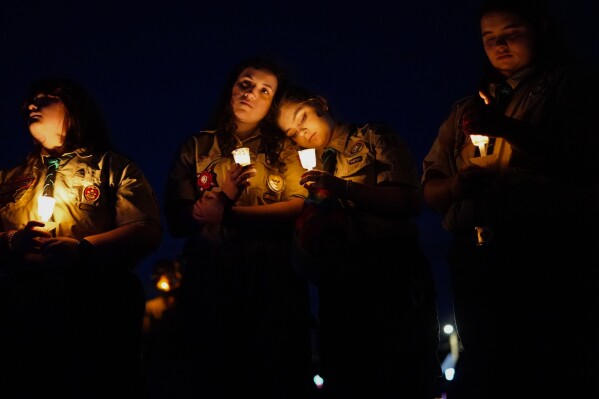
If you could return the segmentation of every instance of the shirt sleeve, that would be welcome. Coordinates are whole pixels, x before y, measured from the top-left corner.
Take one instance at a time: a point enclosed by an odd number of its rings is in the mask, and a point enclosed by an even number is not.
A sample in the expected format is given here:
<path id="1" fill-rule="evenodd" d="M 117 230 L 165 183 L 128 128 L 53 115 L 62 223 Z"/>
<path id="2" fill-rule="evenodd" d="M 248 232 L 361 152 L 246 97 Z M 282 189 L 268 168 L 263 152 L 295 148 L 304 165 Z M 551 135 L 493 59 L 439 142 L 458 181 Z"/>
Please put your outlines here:
<path id="1" fill-rule="evenodd" d="M 420 183 L 419 175 L 416 163 L 405 141 L 399 136 L 387 128 L 377 128 L 372 134 L 372 141 L 375 145 L 375 151 L 378 164 L 379 163 L 377 179 L 377 184 L 388 182 L 393 182 L 412 186 L 419 187 Z"/>
<path id="2" fill-rule="evenodd" d="M 158 203 L 154 190 L 145 176 L 138 166 L 134 163 L 122 157 L 117 156 L 111 167 L 111 183 L 116 189 L 115 217 L 116 225 L 120 226 L 131 223 L 147 223 L 160 224 L 160 215 Z"/>
<path id="3" fill-rule="evenodd" d="M 196 137 L 191 137 L 182 144 L 173 159 L 167 179 L 165 198 L 165 206 L 178 206 L 179 200 L 185 200 L 196 201 L 199 197 L 199 193 L 197 187 L 196 154 Z"/>
<path id="4" fill-rule="evenodd" d="M 454 105 L 447 119 L 441 125 L 439 129 L 438 134 L 433 143 L 430 149 L 423 159 L 423 167 L 422 184 L 424 185 L 432 176 L 441 174 L 445 176 L 453 176 L 454 165 L 455 161 L 453 152 L 455 144 L 457 109 L 458 105 Z"/>

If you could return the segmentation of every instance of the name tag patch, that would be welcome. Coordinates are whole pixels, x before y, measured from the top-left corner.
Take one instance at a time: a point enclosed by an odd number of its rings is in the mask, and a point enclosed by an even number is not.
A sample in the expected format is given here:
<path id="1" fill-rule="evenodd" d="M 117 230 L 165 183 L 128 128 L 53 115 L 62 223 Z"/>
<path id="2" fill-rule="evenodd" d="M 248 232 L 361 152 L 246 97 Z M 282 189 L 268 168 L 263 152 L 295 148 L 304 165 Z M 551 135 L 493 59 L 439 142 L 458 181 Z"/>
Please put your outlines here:
<path id="1" fill-rule="evenodd" d="M 351 165 L 359 162 L 362 161 L 363 156 L 360 156 L 353 158 L 348 161 L 349 164 Z"/>

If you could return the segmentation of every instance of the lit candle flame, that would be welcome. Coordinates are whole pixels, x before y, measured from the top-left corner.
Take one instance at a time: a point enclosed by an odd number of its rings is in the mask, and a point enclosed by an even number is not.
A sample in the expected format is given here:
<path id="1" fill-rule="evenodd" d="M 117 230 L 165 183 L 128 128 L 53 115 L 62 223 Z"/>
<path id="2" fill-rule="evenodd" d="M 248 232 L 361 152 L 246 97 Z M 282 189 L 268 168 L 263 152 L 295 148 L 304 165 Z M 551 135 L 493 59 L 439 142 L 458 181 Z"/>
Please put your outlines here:
<path id="1" fill-rule="evenodd" d="M 300 159 L 300 161 L 303 167 L 308 170 L 312 170 L 316 165 L 316 158 L 315 149 L 313 148 L 308 148 L 310 149 L 299 150 L 298 152 Z"/>
<path id="2" fill-rule="evenodd" d="M 233 155 L 236 163 L 240 164 L 241 166 L 245 166 L 251 164 L 250 151 L 248 147 L 244 147 L 233 150 L 232 153 Z"/>
<path id="3" fill-rule="evenodd" d="M 481 156 L 486 156 L 486 147 L 489 141 L 489 137 L 488 136 L 480 135 L 470 135 L 470 136 L 472 143 L 478 147 L 480 151 Z"/>
<path id="4" fill-rule="evenodd" d="M 165 292 L 169 292 L 171 289 L 169 280 L 167 276 L 163 275 L 162 275 L 159 280 L 156 284 L 156 287 L 161 291 Z"/>
<path id="5" fill-rule="evenodd" d="M 48 196 L 38 196 L 38 213 L 42 222 L 48 222 L 52 216 L 56 201 L 56 199 L 52 197 Z"/>

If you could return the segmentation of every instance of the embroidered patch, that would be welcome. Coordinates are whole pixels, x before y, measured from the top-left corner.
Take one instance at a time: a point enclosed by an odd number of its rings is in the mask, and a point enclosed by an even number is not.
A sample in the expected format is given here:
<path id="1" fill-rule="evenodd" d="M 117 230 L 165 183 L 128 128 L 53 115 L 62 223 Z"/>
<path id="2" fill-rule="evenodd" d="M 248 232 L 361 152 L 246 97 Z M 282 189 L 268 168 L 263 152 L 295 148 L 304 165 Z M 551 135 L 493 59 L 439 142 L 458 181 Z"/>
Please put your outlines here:
<path id="1" fill-rule="evenodd" d="M 218 187 L 218 184 L 216 180 L 217 176 L 214 170 L 214 165 L 209 169 L 207 169 L 197 174 L 197 184 L 201 192 L 210 191 L 214 187 Z"/>
<path id="2" fill-rule="evenodd" d="M 354 155 L 360 152 L 364 146 L 364 142 L 360 140 L 352 147 L 348 154 L 350 156 Z"/>
<path id="3" fill-rule="evenodd" d="M 362 156 L 360 156 L 355 158 L 354 158 L 348 161 L 348 165 L 349 164 L 351 165 L 356 163 L 362 161 Z"/>
<path id="4" fill-rule="evenodd" d="M 271 193 L 267 193 L 269 192 L 263 194 L 263 199 L 267 202 L 269 203 L 274 202 L 277 200 L 277 196 Z"/>
<path id="5" fill-rule="evenodd" d="M 95 212 L 98 210 L 96 206 L 90 204 L 84 203 L 80 203 L 79 206 L 79 208 L 86 211 Z"/>
<path id="6" fill-rule="evenodd" d="M 98 187 L 94 185 L 89 185 L 84 188 L 83 192 L 83 196 L 85 200 L 89 203 L 93 203 L 97 201 L 100 196 L 100 191 Z"/>
<path id="7" fill-rule="evenodd" d="M 277 174 L 269 174 L 267 180 L 267 184 L 270 190 L 274 191 L 274 192 L 278 193 L 282 192 L 285 186 L 284 180 L 283 180 L 282 176 L 281 176 Z"/>

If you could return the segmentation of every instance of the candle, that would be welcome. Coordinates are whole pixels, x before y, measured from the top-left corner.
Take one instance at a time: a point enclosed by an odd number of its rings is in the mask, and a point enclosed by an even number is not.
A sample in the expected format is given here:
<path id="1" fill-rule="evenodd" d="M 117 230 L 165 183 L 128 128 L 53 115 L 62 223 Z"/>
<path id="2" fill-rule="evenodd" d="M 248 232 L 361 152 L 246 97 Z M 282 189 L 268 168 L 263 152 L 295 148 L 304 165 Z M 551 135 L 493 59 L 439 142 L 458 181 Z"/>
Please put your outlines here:
<path id="1" fill-rule="evenodd" d="M 250 151 L 248 147 L 244 147 L 233 150 L 232 153 L 236 163 L 240 164 L 241 166 L 245 166 L 251 164 L 250 153 Z"/>
<path id="2" fill-rule="evenodd" d="M 480 135 L 470 135 L 470 136 L 472 143 L 478 147 L 480 151 L 481 156 L 486 156 L 486 147 L 489 141 L 489 140 L 488 136 Z"/>
<path id="3" fill-rule="evenodd" d="M 302 166 L 306 169 L 311 170 L 316 166 L 316 158 L 315 149 L 313 148 L 308 148 L 310 149 L 299 150 L 298 152 Z"/>
<path id="4" fill-rule="evenodd" d="M 51 218 L 55 207 L 56 199 L 50 196 L 38 196 L 38 213 L 40 217 L 42 222 L 46 223 Z"/>

